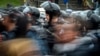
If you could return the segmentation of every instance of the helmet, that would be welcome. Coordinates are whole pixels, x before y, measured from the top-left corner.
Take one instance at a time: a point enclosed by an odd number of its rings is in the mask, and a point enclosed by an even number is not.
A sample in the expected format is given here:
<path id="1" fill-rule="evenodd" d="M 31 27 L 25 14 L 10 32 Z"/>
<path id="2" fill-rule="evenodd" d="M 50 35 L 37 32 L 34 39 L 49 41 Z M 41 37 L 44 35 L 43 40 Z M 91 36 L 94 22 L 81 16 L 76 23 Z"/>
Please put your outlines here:
<path id="1" fill-rule="evenodd" d="M 32 16 L 37 18 L 38 20 L 40 16 L 40 13 L 38 9 L 34 7 L 34 8 L 31 9 L 31 12 Z"/>
<path id="2" fill-rule="evenodd" d="M 47 15 L 48 13 L 49 17 L 48 27 L 52 26 L 51 25 L 52 20 L 54 16 L 55 16 L 59 17 L 61 13 L 60 12 L 60 6 L 55 3 L 49 2 L 51 1 L 47 1 L 43 3 L 39 6 L 45 9 Z"/>
<path id="3" fill-rule="evenodd" d="M 89 19 L 94 12 L 91 10 L 87 12 L 87 16 Z"/>
<path id="4" fill-rule="evenodd" d="M 39 6 L 42 7 L 46 10 L 46 13 L 50 15 L 51 14 L 53 14 L 53 16 L 59 16 L 60 14 L 60 6 L 55 3 L 49 2 L 51 1 L 47 1 L 43 3 Z"/>
<path id="5" fill-rule="evenodd" d="M 63 10 L 61 10 L 61 14 L 60 17 L 64 17 L 65 18 L 69 16 L 70 14 Z"/>
<path id="6" fill-rule="evenodd" d="M 89 19 L 88 21 L 90 21 L 92 25 L 92 29 L 100 29 L 100 17 L 98 15 L 94 14 L 92 14 Z"/>
<path id="7" fill-rule="evenodd" d="M 29 13 L 33 18 L 34 19 L 39 19 L 40 15 L 40 13 L 38 9 L 34 7 L 26 7 L 23 11 L 23 13 L 27 13 L 25 14 Z"/>

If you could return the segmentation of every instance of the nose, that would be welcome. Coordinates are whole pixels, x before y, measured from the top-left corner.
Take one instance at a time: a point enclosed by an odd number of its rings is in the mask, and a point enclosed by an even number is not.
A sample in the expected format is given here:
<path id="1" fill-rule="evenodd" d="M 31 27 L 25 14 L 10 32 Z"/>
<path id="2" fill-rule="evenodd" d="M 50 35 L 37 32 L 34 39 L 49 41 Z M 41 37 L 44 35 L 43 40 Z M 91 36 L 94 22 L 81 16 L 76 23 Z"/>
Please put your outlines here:
<path id="1" fill-rule="evenodd" d="M 60 35 L 64 33 L 64 30 L 62 28 L 59 33 Z"/>

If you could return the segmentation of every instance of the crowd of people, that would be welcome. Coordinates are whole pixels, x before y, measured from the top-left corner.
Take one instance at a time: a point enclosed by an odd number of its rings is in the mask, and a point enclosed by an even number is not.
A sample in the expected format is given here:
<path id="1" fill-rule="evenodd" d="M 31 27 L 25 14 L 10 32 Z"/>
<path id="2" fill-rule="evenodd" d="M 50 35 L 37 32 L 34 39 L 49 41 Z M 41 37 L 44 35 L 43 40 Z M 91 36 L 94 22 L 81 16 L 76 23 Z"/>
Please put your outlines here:
<path id="1" fill-rule="evenodd" d="M 99 16 L 93 13 L 92 12 L 91 10 L 88 12 L 86 16 L 81 15 L 76 13 L 71 12 L 73 11 L 67 12 L 65 10 L 61 10 L 59 5 L 55 3 L 48 1 L 44 1 L 40 6 L 41 9 L 40 10 L 36 7 L 24 5 L 25 6 L 14 7 L 9 4 L 8 4 L 7 8 L 0 8 L 0 56 L 98 56 L 100 55 L 99 51 L 100 53 L 100 14 Z"/>

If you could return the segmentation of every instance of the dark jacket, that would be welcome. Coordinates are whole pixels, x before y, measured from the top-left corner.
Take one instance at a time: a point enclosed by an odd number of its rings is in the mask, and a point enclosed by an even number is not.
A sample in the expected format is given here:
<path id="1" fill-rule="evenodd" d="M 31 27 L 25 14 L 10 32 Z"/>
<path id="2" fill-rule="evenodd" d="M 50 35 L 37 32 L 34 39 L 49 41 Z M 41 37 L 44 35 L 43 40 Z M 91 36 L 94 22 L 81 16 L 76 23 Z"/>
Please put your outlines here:
<path id="1" fill-rule="evenodd" d="M 93 51 L 94 45 L 92 42 L 92 38 L 90 37 L 82 37 L 77 39 L 76 39 L 68 43 L 62 44 L 55 44 L 54 51 L 55 49 L 55 53 L 56 51 L 58 55 L 65 56 L 89 56 L 91 51 L 92 49 Z"/>
<path id="2" fill-rule="evenodd" d="M 48 55 L 49 54 L 49 48 L 48 48 L 47 40 L 46 39 L 45 36 L 42 35 L 41 34 L 45 34 L 42 32 L 40 30 L 42 30 L 42 29 L 39 30 L 36 25 L 36 30 L 35 27 L 32 27 L 32 29 L 29 30 L 26 35 L 27 37 L 34 39 L 38 42 L 38 44 L 41 50 L 41 51 L 43 53 L 43 55 Z M 40 31 L 40 32 L 39 32 Z"/>

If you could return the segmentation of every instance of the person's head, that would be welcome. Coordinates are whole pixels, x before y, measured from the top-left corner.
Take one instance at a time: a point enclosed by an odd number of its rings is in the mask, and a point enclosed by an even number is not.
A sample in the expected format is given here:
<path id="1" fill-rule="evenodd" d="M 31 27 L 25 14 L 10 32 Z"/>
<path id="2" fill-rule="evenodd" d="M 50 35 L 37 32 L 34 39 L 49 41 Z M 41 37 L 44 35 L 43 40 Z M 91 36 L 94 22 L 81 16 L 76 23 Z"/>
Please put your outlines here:
<path id="1" fill-rule="evenodd" d="M 57 21 L 57 20 L 60 15 L 60 9 L 59 5 L 56 4 L 49 1 L 47 1 L 43 3 L 39 6 L 45 9 L 46 11 L 46 18 L 48 22 L 48 24 L 52 24 Z"/>
<path id="2" fill-rule="evenodd" d="M 16 21 L 15 16 L 14 14 L 8 14 L 8 15 L 4 17 L 3 23 L 5 26 L 11 23 L 15 23 L 15 19 Z"/>
<path id="3" fill-rule="evenodd" d="M 8 24 L 13 24 L 14 23 L 15 24 L 17 20 L 18 19 L 17 14 L 20 13 L 19 11 L 15 9 L 11 9 L 7 8 L 8 9 L 4 9 L 4 11 L 2 13 L 2 17 L 3 17 L 2 21 L 5 26 L 10 25 Z"/>
<path id="4" fill-rule="evenodd" d="M 23 14 L 24 13 L 28 16 L 29 22 L 30 20 L 32 24 L 37 24 L 38 20 L 40 16 L 40 12 L 39 11 L 36 7 L 27 7 L 23 10 Z"/>
<path id="5" fill-rule="evenodd" d="M 16 29 L 15 33 L 17 37 L 21 36 L 25 36 L 27 32 L 28 24 L 29 22 L 27 16 L 22 13 L 21 15 L 20 13 L 16 16 L 18 17 L 16 25 L 17 26 Z"/>
<path id="6" fill-rule="evenodd" d="M 56 41 L 63 43 L 69 42 L 77 38 L 78 37 L 82 36 L 82 35 L 85 30 L 85 25 L 84 24 L 85 22 L 80 19 L 82 18 L 76 17 L 67 17 L 63 19 L 65 21 L 58 21 L 63 23 L 56 24 L 54 27 L 54 32 L 56 35 Z"/>
<path id="7" fill-rule="evenodd" d="M 26 38 L 18 38 L 20 39 L 16 39 L 5 41 L 0 43 L 0 56 L 41 56 L 41 53 L 38 45 L 36 41 L 34 40 L 33 40 Z"/>
<path id="8" fill-rule="evenodd" d="M 5 12 L 3 15 L 2 23 L 7 31 L 10 31 L 14 29 L 16 25 L 16 22 L 17 18 L 15 14 L 16 13 L 8 12 L 8 10 L 6 14 Z"/>

